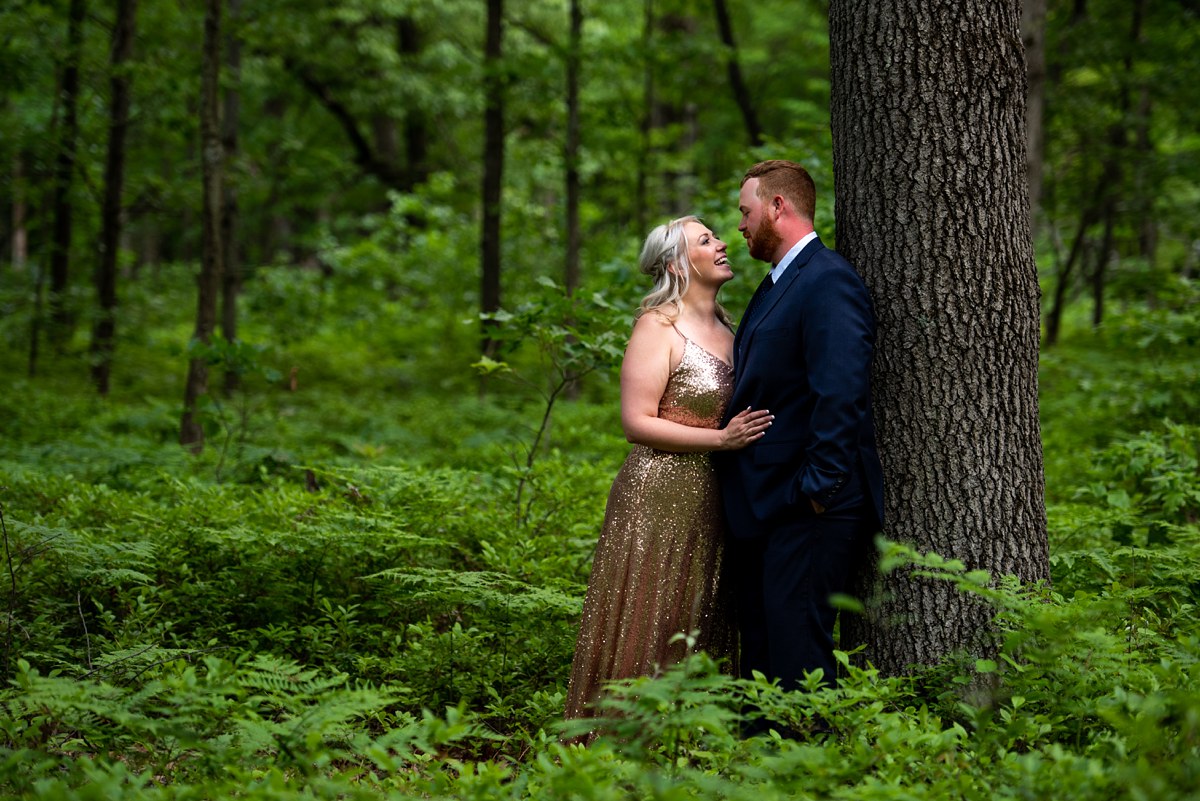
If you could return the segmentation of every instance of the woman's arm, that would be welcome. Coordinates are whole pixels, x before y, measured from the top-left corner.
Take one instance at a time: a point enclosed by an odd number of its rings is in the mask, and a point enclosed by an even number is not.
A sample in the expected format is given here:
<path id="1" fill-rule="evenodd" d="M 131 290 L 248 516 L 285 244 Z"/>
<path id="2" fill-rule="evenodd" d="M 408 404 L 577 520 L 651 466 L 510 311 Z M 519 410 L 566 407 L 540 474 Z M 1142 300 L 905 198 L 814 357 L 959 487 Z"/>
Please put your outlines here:
<path id="1" fill-rule="evenodd" d="M 759 439 L 770 425 L 773 418 L 767 410 L 744 410 L 734 417 L 724 429 L 712 429 L 685 425 L 658 417 L 658 407 L 667 385 L 673 365 L 677 365 L 682 356 L 683 338 L 659 315 L 646 314 L 637 321 L 626 350 L 621 370 L 621 421 L 628 442 L 674 452 L 700 452 L 737 449 Z"/>

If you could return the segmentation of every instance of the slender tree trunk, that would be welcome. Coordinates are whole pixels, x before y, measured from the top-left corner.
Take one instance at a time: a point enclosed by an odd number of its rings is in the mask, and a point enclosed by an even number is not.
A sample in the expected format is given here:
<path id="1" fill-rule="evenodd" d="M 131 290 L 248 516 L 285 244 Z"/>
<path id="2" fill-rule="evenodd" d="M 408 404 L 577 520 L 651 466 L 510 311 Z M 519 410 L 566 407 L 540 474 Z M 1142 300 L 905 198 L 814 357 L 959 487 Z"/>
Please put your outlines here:
<path id="1" fill-rule="evenodd" d="M 1147 165 L 1152 163 L 1155 150 L 1151 134 L 1150 121 L 1152 109 L 1152 101 L 1149 86 L 1142 85 L 1141 89 L 1134 135 L 1134 146 L 1136 154 L 1133 160 L 1136 184 L 1134 191 L 1139 219 L 1138 226 L 1139 253 L 1152 267 L 1155 263 L 1157 254 L 1158 228 L 1154 210 L 1154 195 L 1150 188 L 1150 181 L 1147 177 Z"/>
<path id="2" fill-rule="evenodd" d="M 70 339 L 74 326 L 74 317 L 68 305 L 69 269 L 73 222 L 72 216 L 71 189 L 77 154 L 78 122 L 79 69 L 83 45 L 83 28 L 86 11 L 86 0 L 71 0 L 68 13 L 67 47 L 61 89 L 63 120 L 54 167 L 53 189 L 54 207 L 53 242 L 50 253 L 50 279 L 49 296 L 50 336 L 56 347 L 63 347 Z"/>
<path id="3" fill-rule="evenodd" d="M 265 202 L 261 205 L 265 213 L 256 216 L 259 221 L 257 235 L 258 248 L 260 255 L 257 261 L 262 263 L 273 264 L 278 262 L 283 252 L 291 247 L 292 229 L 289 216 L 284 210 L 286 206 L 283 195 L 284 181 L 282 177 L 286 170 L 286 165 L 272 159 L 267 166 L 269 189 Z M 287 111 L 287 99 L 283 96 L 277 96 L 268 100 L 263 107 L 263 114 L 274 122 L 281 121 Z"/>
<path id="4" fill-rule="evenodd" d="M 656 63 L 653 47 L 654 41 L 655 17 L 653 0 L 644 0 L 643 34 L 641 51 L 644 62 L 642 104 L 642 111 L 639 123 L 639 142 L 635 194 L 634 198 L 637 230 L 644 235 L 649 226 L 647 217 L 648 209 L 649 177 L 653 155 L 651 133 L 654 125 L 653 114 L 656 103 L 655 83 L 654 79 Z"/>
<path id="5" fill-rule="evenodd" d="M 1022 37 L 1024 45 L 1028 87 L 1026 105 L 1027 165 L 1031 226 L 1036 233 L 1039 223 L 1045 151 L 1044 122 L 1046 72 L 1045 37 L 1046 0 L 1022 0 Z"/>
<path id="6" fill-rule="evenodd" d="M 398 128 L 396 120 L 390 115 L 381 113 L 373 115 L 371 122 L 372 136 L 374 144 L 374 149 L 381 161 L 387 162 L 395 168 L 399 155 Z"/>
<path id="7" fill-rule="evenodd" d="M 10 254 L 13 271 L 24 272 L 28 258 L 27 193 L 28 187 L 25 175 L 25 163 L 24 154 L 19 151 L 14 154 L 12 165 L 12 184 L 13 190 L 11 224 L 12 228 L 11 250 Z"/>
<path id="8" fill-rule="evenodd" d="M 481 259 L 481 309 L 484 314 L 500 309 L 501 295 L 501 212 L 504 158 L 504 119 L 506 82 L 502 60 L 503 14 L 503 0 L 487 0 L 487 28 L 484 70 L 485 113 L 484 118 L 485 136 L 483 154 L 484 170 L 482 190 Z M 482 350 L 485 355 L 493 355 L 497 346 L 485 324 L 482 333 Z"/>
<path id="9" fill-rule="evenodd" d="M 406 107 L 403 122 L 403 133 L 407 163 L 407 173 L 410 187 L 415 187 L 425 182 L 429 176 L 429 128 L 425 110 L 414 101 Z M 422 47 L 421 31 L 415 20 L 410 17 L 401 17 L 398 26 L 398 48 L 402 58 L 406 62 L 411 63 L 420 55 Z"/>
<path id="10" fill-rule="evenodd" d="M 28 356 L 28 374 L 30 378 L 36 377 L 39 363 L 42 321 L 44 317 L 44 304 L 47 270 L 35 261 L 34 307 L 30 323 L 30 332 Z"/>
<path id="11" fill-rule="evenodd" d="M 1020 0 L 970 4 L 931 4 L 923 0 L 833 0 L 831 5 L 832 119 L 839 250 L 861 271 L 875 300 L 879 329 L 873 379 L 877 427 L 886 484 L 884 536 L 963 561 L 970 568 L 1032 581 L 1049 577 L 1037 387 L 1039 327 L 1038 284 L 1029 226 L 1025 150 L 1025 67 L 1019 35 Z M 899 571 L 879 577 L 867 620 L 845 620 L 847 639 L 866 642 L 866 657 L 888 674 L 935 662 L 960 648 L 985 653 L 992 649 L 989 609 L 944 584 L 920 580 Z"/>
<path id="12" fill-rule="evenodd" d="M 240 216 L 236 170 L 228 169 L 224 177 L 221 216 L 222 276 L 221 333 L 227 342 L 234 343 L 238 338 L 238 299 L 242 286 L 242 254 L 239 234 Z M 235 165 L 239 150 L 238 133 L 240 122 L 241 37 L 237 27 L 243 0 L 228 0 L 229 21 L 225 45 L 227 87 L 224 94 L 224 108 L 221 123 L 221 138 L 226 164 L 231 167 Z M 236 370 L 227 365 L 223 376 L 225 393 L 232 394 L 240 385 L 240 376 Z"/>
<path id="13" fill-rule="evenodd" d="M 1108 146 L 1100 189 L 1102 193 L 1101 216 L 1104 225 L 1101 245 L 1091 277 L 1093 305 L 1092 323 L 1094 328 L 1099 328 L 1103 321 L 1105 309 L 1104 297 L 1106 285 L 1108 264 L 1112 257 L 1115 225 L 1119 212 L 1118 197 L 1124 195 L 1123 184 L 1126 161 L 1129 155 L 1129 120 L 1132 110 L 1132 85 L 1134 81 L 1135 51 L 1141 42 L 1145 7 L 1145 0 L 1133 0 L 1130 35 L 1123 58 L 1123 79 L 1118 92 L 1118 109 L 1121 117 L 1109 127 Z"/>
<path id="14" fill-rule="evenodd" d="M 714 7 L 720 39 L 726 50 L 727 70 L 731 89 L 743 118 L 750 144 L 756 147 L 763 145 L 762 132 L 752 98 L 741 73 L 738 52 L 728 11 L 726 0 L 714 0 Z"/>
<path id="15" fill-rule="evenodd" d="M 216 325 L 217 307 L 222 278 L 223 248 L 221 242 L 222 177 L 224 157 L 221 139 L 220 116 L 220 91 L 221 7 L 223 0 L 206 0 L 203 47 L 200 116 L 203 186 L 201 269 L 198 281 L 198 306 L 193 342 L 208 346 Z M 180 443 L 198 454 L 204 447 L 204 430 L 197 416 L 197 401 L 208 391 L 208 370 L 206 354 L 193 354 L 189 361 L 189 368 L 185 386 L 184 409 L 181 421 Z"/>
<path id="16" fill-rule="evenodd" d="M 1090 206 L 1081 217 L 1079 227 L 1073 240 L 1070 252 L 1059 268 L 1056 279 L 1051 306 L 1046 319 L 1046 347 L 1052 347 L 1058 343 L 1061 330 L 1061 322 L 1075 267 L 1081 258 L 1087 230 L 1094 221 L 1095 211 Z"/>
<path id="17" fill-rule="evenodd" d="M 671 216 L 692 207 L 696 186 L 695 170 L 691 164 L 685 164 L 680 155 L 691 150 L 698 138 L 697 106 L 692 93 L 674 91 L 669 96 L 659 95 L 652 110 L 652 129 L 664 129 L 670 134 L 678 134 L 663 145 L 666 150 L 665 168 L 661 176 L 661 190 L 658 194 L 656 207 L 659 216 Z M 697 35 L 698 21 L 686 11 L 662 15 L 657 22 L 666 41 L 691 40 Z"/>
<path id="18" fill-rule="evenodd" d="M 1116 212 L 1114 200 L 1111 195 L 1106 201 L 1103 216 L 1104 221 L 1103 232 L 1094 267 L 1091 275 L 1093 308 L 1092 319 L 1093 328 L 1098 328 L 1102 325 L 1105 309 L 1105 289 L 1108 264 L 1113 254 L 1113 237 Z"/>
<path id="19" fill-rule="evenodd" d="M 582 53 L 582 26 L 583 18 L 580 0 L 570 0 L 570 21 L 568 47 L 566 58 L 566 111 L 567 117 L 564 153 L 566 206 L 566 256 L 564 282 L 567 294 L 573 294 L 580 283 L 580 252 L 581 248 L 580 211 L 580 123 L 579 90 Z"/>
<path id="20" fill-rule="evenodd" d="M 154 216 L 148 215 L 140 220 L 135 236 L 137 256 L 130 276 L 136 278 L 144 267 L 150 267 L 156 270 L 161 263 L 161 245 L 158 222 Z"/>
<path id="21" fill-rule="evenodd" d="M 118 260 L 122 235 L 123 208 L 122 199 L 126 154 L 126 142 L 131 101 L 131 77 L 127 68 L 132 55 L 136 20 L 136 0 L 117 0 L 115 21 L 112 37 L 111 68 L 110 128 L 105 171 L 105 183 L 99 256 L 95 278 L 98 308 L 92 339 L 92 376 L 98 393 L 103 396 L 108 395 L 115 342 Z"/>

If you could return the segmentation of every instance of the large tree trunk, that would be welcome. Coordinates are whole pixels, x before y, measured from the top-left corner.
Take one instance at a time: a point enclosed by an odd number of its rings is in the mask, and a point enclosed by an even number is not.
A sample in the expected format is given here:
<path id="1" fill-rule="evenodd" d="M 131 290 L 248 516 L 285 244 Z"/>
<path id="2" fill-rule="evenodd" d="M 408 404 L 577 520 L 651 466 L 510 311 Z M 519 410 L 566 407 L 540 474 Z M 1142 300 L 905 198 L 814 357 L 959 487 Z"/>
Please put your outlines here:
<path id="1" fill-rule="evenodd" d="M 835 0 L 831 4 L 832 117 L 838 249 L 862 272 L 875 300 L 879 331 L 873 379 L 877 427 L 886 483 L 884 535 L 964 562 L 971 568 L 1033 581 L 1049 577 L 1037 387 L 1039 292 L 1029 227 L 1025 153 L 1025 70 L 1019 33 L 1020 0 L 965 4 L 930 4 L 923 0 Z M 865 626 L 851 621 L 847 633 L 867 643 L 867 658 L 889 674 L 936 661 L 958 649 L 989 651 L 990 611 L 943 583 L 920 581 L 899 571 L 882 577 Z"/>
<path id="2" fill-rule="evenodd" d="M 117 0 L 115 21 L 112 36 L 111 69 L 110 128 L 106 163 L 100 249 L 95 278 L 98 308 L 92 339 L 92 376 L 99 395 L 106 396 L 109 392 L 116 324 L 118 255 L 120 250 L 123 217 L 122 198 L 126 153 L 126 141 L 131 101 L 131 78 L 126 66 L 131 59 L 135 34 L 136 0 Z"/>
<path id="3" fill-rule="evenodd" d="M 78 133 L 79 68 L 83 45 L 83 31 L 86 9 L 85 0 L 71 0 L 68 13 L 67 51 L 64 65 L 60 96 L 63 106 L 63 117 L 53 174 L 53 205 L 54 209 L 53 241 L 50 253 L 50 280 L 49 295 L 50 339 L 61 348 L 70 338 L 74 325 L 74 319 L 68 304 L 69 268 L 73 224 L 71 198 L 71 186 L 75 168 Z"/>
<path id="4" fill-rule="evenodd" d="M 221 139 L 220 118 L 220 86 L 221 0 L 206 0 L 202 65 L 202 82 L 200 112 L 203 188 L 201 269 L 198 281 L 198 298 L 196 322 L 193 340 L 206 346 L 210 343 L 215 328 L 218 299 L 221 287 L 223 250 L 221 240 L 222 179 L 224 156 Z M 196 411 L 197 400 L 208 391 L 208 370 L 206 354 L 194 354 L 190 359 L 185 388 L 184 409 L 181 421 L 180 443 L 197 453 L 204 448 L 204 432 Z"/>
<path id="5" fill-rule="evenodd" d="M 484 169 L 482 191 L 481 259 L 481 311 L 485 314 L 499 309 L 501 300 L 501 211 L 504 158 L 504 95 L 506 82 L 502 65 L 503 0 L 487 0 L 487 28 L 484 70 L 485 113 L 484 118 L 485 135 L 483 155 Z M 482 350 L 485 355 L 494 355 L 496 344 L 484 325 Z"/>
<path id="6" fill-rule="evenodd" d="M 242 260 L 238 230 L 240 221 L 237 187 L 236 181 L 226 178 L 223 187 L 223 205 L 221 211 L 222 281 L 221 331 L 225 340 L 230 343 L 236 342 L 238 337 L 238 299 L 242 286 Z M 228 86 L 224 94 L 224 111 L 221 123 L 221 139 L 225 160 L 232 165 L 238 154 L 238 130 L 240 122 L 240 110 L 241 38 L 236 26 L 243 0 L 228 0 L 229 22 L 226 40 L 226 63 Z M 223 379 L 225 393 L 233 393 L 240 385 L 240 376 L 234 368 L 227 365 Z"/>
<path id="7" fill-rule="evenodd" d="M 1036 230 L 1039 221 L 1045 150 L 1044 121 L 1046 71 L 1045 36 L 1046 0 L 1023 0 L 1021 27 L 1024 46 L 1027 77 L 1026 124 L 1027 146 L 1027 169 L 1031 226 Z"/>
<path id="8" fill-rule="evenodd" d="M 580 117 L 579 90 L 582 53 L 582 12 L 579 0 L 570 0 L 570 18 L 568 48 L 566 55 L 566 108 L 567 116 L 564 152 L 566 207 L 566 255 L 564 280 L 566 292 L 572 295 L 580 283 L 580 253 L 581 247 L 580 210 Z"/>
<path id="9" fill-rule="evenodd" d="M 726 50 L 727 70 L 731 89 L 743 118 L 750 144 L 756 147 L 763 143 L 762 132 L 749 90 L 741 73 L 737 47 L 727 6 L 725 0 L 714 0 L 714 6 L 720 38 Z"/>

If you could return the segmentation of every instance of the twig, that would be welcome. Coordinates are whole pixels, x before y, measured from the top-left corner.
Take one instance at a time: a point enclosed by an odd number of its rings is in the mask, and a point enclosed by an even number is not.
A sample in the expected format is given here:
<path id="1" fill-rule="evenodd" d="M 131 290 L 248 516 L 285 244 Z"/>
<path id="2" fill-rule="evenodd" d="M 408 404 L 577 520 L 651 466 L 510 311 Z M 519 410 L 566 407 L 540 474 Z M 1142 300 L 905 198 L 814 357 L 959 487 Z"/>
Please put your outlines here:
<path id="1" fill-rule="evenodd" d="M 82 622 L 87 650 L 87 666 L 90 671 L 92 667 L 92 656 L 91 651 L 90 636 L 86 622 L 86 619 L 82 607 L 81 592 L 77 592 L 77 608 Z"/>
<path id="2" fill-rule="evenodd" d="M 0 532 L 2 530 L 7 568 L 11 584 L 7 614 L 7 623 L 5 635 L 5 641 L 3 665 L 7 666 L 10 658 L 12 642 L 12 634 L 15 621 L 15 610 L 18 594 L 18 590 L 9 537 L 3 514 L 3 504 L 0 502 Z M 8 487 L 0 487 L 0 491 L 6 491 Z"/>

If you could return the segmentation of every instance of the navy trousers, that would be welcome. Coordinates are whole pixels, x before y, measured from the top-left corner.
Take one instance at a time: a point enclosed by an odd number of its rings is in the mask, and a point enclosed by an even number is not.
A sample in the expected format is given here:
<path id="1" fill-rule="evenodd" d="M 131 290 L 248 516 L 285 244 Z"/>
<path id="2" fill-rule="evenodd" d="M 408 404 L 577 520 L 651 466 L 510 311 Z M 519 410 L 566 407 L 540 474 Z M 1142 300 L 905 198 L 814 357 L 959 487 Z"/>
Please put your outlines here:
<path id="1" fill-rule="evenodd" d="M 833 657 L 833 636 L 837 610 L 829 604 L 830 595 L 846 592 L 854 573 L 862 565 L 874 526 L 874 516 L 862 507 L 804 517 L 756 538 L 732 540 L 726 551 L 735 587 L 737 621 L 741 638 L 740 674 L 748 679 L 757 670 L 770 679 L 779 679 L 783 689 L 795 690 L 806 672 L 822 669 L 826 683 L 837 684 L 837 665 Z"/>

